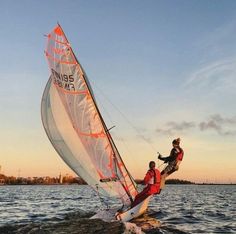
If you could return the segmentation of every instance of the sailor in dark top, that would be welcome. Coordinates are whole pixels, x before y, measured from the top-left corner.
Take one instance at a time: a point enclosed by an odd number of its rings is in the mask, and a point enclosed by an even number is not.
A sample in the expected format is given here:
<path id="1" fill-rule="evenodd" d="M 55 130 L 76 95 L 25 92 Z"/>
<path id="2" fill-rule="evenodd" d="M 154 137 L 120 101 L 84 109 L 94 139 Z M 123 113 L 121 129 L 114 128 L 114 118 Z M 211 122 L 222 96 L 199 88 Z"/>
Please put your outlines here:
<path id="1" fill-rule="evenodd" d="M 180 162 L 182 161 L 184 153 L 183 149 L 179 146 L 180 142 L 180 138 L 178 138 L 172 141 L 172 143 L 173 147 L 171 151 L 169 156 L 165 157 L 159 154 L 158 159 L 159 159 L 165 162 L 163 163 L 168 163 L 168 164 L 161 173 L 161 180 L 162 180 L 161 184 L 161 188 L 163 188 L 164 187 L 165 179 L 168 176 L 177 170 L 178 170 Z"/>

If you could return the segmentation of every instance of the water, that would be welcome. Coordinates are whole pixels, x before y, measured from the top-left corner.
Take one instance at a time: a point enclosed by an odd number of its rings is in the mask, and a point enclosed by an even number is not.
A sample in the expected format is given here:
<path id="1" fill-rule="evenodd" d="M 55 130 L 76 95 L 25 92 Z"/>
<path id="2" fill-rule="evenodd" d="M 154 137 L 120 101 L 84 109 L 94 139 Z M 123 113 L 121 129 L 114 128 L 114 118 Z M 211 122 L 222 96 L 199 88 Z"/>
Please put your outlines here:
<path id="1" fill-rule="evenodd" d="M 165 189 L 160 195 L 153 198 L 150 203 L 150 215 L 161 221 L 161 227 L 154 233 L 236 233 L 236 186 L 230 185 L 213 185 L 209 186 L 203 185 L 167 185 Z M 49 222 L 59 223 L 64 220 L 77 214 L 83 214 L 85 218 L 90 216 L 98 210 L 101 204 L 95 192 L 88 186 L 69 185 L 47 186 L 24 186 L 0 186 L 0 226 L 14 227 L 18 224 L 26 224 L 31 222 L 35 223 L 40 222 Z"/>
<path id="2" fill-rule="evenodd" d="M 207 186 L 205 185 L 174 185 L 167 187 L 166 191 L 159 197 L 155 198 L 151 205 L 154 210 L 159 210 L 156 215 L 163 225 L 162 226 L 172 227 L 186 233 L 236 233 L 236 186 L 216 185 Z"/>

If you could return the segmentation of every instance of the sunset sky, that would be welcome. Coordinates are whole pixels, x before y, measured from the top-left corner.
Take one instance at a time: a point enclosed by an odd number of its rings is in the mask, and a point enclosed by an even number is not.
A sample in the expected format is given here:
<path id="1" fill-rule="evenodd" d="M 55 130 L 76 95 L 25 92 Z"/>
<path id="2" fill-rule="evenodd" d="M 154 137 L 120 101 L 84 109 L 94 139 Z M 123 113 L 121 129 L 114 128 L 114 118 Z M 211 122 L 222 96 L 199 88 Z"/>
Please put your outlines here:
<path id="1" fill-rule="evenodd" d="M 89 0 L 79 1 L 31 1 L 22 0 L 20 1 L 1 1 L 0 14 L 1 41 L 0 46 L 1 55 L 0 66 L 0 157 L 1 173 L 17 176 L 57 176 L 61 173 L 75 175 L 59 157 L 50 143 L 42 126 L 40 110 L 41 97 L 49 76 L 49 70 L 44 54 L 46 39 L 44 35 L 49 33 L 59 21 L 71 44 L 78 59 L 85 69 L 95 93 L 100 108 L 108 127 L 116 126 L 111 132 L 125 162 L 133 177 L 142 178 L 148 168 L 148 161 L 157 159 L 157 151 L 165 156 L 170 153 L 172 140 L 177 137 L 182 138 L 181 145 L 186 153 L 179 170 L 171 177 L 199 182 L 217 182 L 236 183 L 236 1 L 186 0 L 173 1 L 167 0 L 129 1 L 121 0 L 117 1 L 105 0 L 95 1 Z"/>

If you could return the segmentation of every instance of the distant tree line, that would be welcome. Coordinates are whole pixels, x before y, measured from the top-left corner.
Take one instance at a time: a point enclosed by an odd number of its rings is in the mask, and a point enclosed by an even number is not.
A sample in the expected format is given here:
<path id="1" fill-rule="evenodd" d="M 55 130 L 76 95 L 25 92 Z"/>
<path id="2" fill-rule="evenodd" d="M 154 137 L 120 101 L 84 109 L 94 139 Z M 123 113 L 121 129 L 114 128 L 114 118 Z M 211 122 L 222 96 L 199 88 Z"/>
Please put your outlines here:
<path id="1" fill-rule="evenodd" d="M 190 181 L 177 179 L 168 179 L 167 181 L 166 179 L 166 184 L 195 184 L 195 183 Z M 134 181 L 138 184 L 142 184 L 143 180 L 139 179 L 137 179 Z"/>
<path id="2" fill-rule="evenodd" d="M 165 183 L 168 184 L 195 184 L 195 183 L 190 181 L 177 179 L 168 179 L 168 181 L 167 179 Z"/>
<path id="3" fill-rule="evenodd" d="M 74 183 L 81 184 L 86 184 L 84 180 L 78 177 L 74 177 L 66 175 L 61 178 L 59 177 L 51 177 L 47 176 L 43 177 L 26 177 L 28 178 L 22 177 L 6 176 L 2 174 L 0 174 L 0 182 L 1 184 L 10 185 L 43 185 L 62 184 L 76 184 Z"/>
<path id="4" fill-rule="evenodd" d="M 2 174 L 0 174 L 0 185 L 43 185 L 72 184 L 86 185 L 87 184 L 83 179 L 79 177 L 75 177 L 67 175 L 63 176 L 55 177 L 44 176 L 46 177 L 28 177 L 26 178 L 22 177 L 6 176 Z M 206 185 L 222 185 L 225 183 L 197 183 L 186 180 L 174 179 L 168 179 L 167 181 L 166 179 L 166 184 L 187 184 Z M 135 179 L 136 184 L 142 184 L 143 180 L 139 179 Z M 231 185 L 235 185 L 235 183 L 226 183 Z"/>

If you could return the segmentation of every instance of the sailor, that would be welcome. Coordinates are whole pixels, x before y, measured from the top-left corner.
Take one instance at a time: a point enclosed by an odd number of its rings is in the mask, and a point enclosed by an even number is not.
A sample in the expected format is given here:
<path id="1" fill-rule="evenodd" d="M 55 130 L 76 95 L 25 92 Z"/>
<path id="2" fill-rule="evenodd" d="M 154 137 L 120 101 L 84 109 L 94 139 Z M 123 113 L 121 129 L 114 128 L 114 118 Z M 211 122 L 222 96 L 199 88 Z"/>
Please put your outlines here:
<path id="1" fill-rule="evenodd" d="M 148 185 L 143 189 L 143 191 L 136 195 L 135 199 L 132 204 L 131 207 L 133 207 L 140 203 L 141 202 L 149 196 L 153 194 L 159 194 L 160 192 L 160 172 L 159 170 L 155 168 L 155 163 L 154 161 L 150 161 L 149 164 L 149 170 L 148 170 L 144 179 L 143 182 L 144 185 Z"/>
<path id="2" fill-rule="evenodd" d="M 168 176 L 179 169 L 179 165 L 181 162 L 183 158 L 184 153 L 183 149 L 179 146 L 180 142 L 180 138 L 177 138 L 172 141 L 173 148 L 172 149 L 169 156 L 165 157 L 164 157 L 160 154 L 159 153 L 158 159 L 165 161 L 163 162 L 168 164 L 161 173 L 161 184 L 160 189 L 164 188 L 165 182 L 166 177 Z"/>

